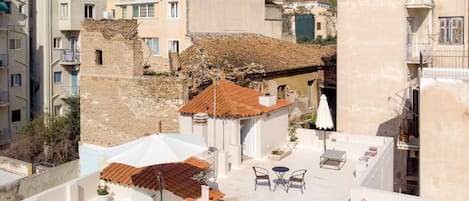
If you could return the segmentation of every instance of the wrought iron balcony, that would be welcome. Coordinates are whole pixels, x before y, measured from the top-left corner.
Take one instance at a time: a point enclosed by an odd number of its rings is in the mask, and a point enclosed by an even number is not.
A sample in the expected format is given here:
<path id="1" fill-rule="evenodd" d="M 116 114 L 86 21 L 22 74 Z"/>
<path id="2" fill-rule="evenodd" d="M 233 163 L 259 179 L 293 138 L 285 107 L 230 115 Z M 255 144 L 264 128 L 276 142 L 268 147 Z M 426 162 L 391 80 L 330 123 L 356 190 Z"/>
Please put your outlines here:
<path id="1" fill-rule="evenodd" d="M 64 65 L 75 65 L 80 64 L 80 53 L 77 51 L 70 50 L 66 50 L 62 52 L 61 60 L 61 64 Z"/>
<path id="2" fill-rule="evenodd" d="M 9 95 L 7 91 L 0 91 L 0 107 L 5 107 L 9 105 Z"/>
<path id="3" fill-rule="evenodd" d="M 466 68 L 466 70 L 469 66 L 468 55 L 467 49 L 466 51 L 462 50 L 433 50 L 431 54 L 432 59 L 431 66 L 437 68 L 446 68 L 459 69 Z"/>
<path id="4" fill-rule="evenodd" d="M 434 4 L 433 0 L 407 0 L 406 8 L 407 7 L 409 9 L 429 9 L 433 8 Z"/>

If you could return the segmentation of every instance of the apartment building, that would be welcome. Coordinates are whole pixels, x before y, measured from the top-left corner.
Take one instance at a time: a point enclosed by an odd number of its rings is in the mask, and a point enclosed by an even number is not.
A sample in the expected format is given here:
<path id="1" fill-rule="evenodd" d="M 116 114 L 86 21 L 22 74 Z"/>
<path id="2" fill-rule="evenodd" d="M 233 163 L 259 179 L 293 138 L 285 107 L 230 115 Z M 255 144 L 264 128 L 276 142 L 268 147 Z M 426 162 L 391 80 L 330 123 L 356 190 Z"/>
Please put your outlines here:
<path id="1" fill-rule="evenodd" d="M 157 71 L 170 71 L 175 70 L 170 64 L 170 55 L 174 55 L 181 52 L 192 44 L 191 40 L 185 34 L 202 32 L 207 33 L 256 33 L 276 38 L 280 38 L 282 25 L 280 8 L 273 8 L 266 5 L 264 0 L 243 0 L 239 1 L 231 0 L 226 0 L 222 1 L 216 0 L 164 0 L 160 1 L 156 0 L 107 0 L 107 11 L 117 19 L 137 19 L 139 24 L 139 36 L 141 36 L 151 50 L 151 54 L 148 60 L 152 70 Z"/>
<path id="2" fill-rule="evenodd" d="M 30 118 L 29 78 L 30 74 L 29 59 L 29 17 L 28 13 L 29 7 L 29 0 L 8 0 L 6 1 L 0 1 L 0 146 L 9 144 L 12 137 Z"/>
<path id="3" fill-rule="evenodd" d="M 450 2 L 442 0 L 406 0 L 396 1 L 390 0 L 378 1 L 349 0 L 338 2 L 338 14 L 337 103 L 337 131 L 395 137 L 396 142 L 395 163 L 395 191 L 419 195 L 423 197 L 438 200 L 463 200 L 467 182 L 453 178 L 464 174 L 461 162 L 451 160 L 453 155 L 461 155 L 462 143 L 451 144 L 437 138 L 429 139 L 438 135 L 450 135 L 440 131 L 444 128 L 456 136 L 457 141 L 468 141 L 459 125 L 467 124 L 467 120 L 462 119 L 465 109 L 458 110 L 458 114 L 441 116 L 429 110 L 441 111 L 442 105 L 455 103 L 451 100 L 435 102 L 435 91 L 441 90 L 441 94 L 449 94 L 457 100 L 465 100 L 464 85 L 454 85 L 428 90 L 424 97 L 422 89 L 429 86 L 425 79 L 433 79 L 443 82 L 465 83 L 465 77 L 457 74 L 464 74 L 468 67 L 468 11 L 469 5 L 467 0 L 454 0 Z M 431 69 L 444 69 L 434 73 L 420 73 Z M 462 93 L 459 97 L 449 90 L 451 87 Z M 440 163 L 454 163 L 443 168 Z M 462 108 L 467 107 L 467 103 L 462 102 Z M 453 114 L 454 110 L 447 112 Z"/>
<path id="4" fill-rule="evenodd" d="M 62 98 L 78 95 L 79 91 L 80 51 L 80 22 L 84 19 L 102 19 L 106 4 L 105 0 L 53 0 L 51 1 L 35 1 L 32 6 L 33 20 L 31 31 L 32 44 L 31 49 L 32 59 L 31 96 L 33 101 L 32 106 L 32 112 L 35 114 L 44 113 L 56 115 L 62 114 L 67 108 Z"/>

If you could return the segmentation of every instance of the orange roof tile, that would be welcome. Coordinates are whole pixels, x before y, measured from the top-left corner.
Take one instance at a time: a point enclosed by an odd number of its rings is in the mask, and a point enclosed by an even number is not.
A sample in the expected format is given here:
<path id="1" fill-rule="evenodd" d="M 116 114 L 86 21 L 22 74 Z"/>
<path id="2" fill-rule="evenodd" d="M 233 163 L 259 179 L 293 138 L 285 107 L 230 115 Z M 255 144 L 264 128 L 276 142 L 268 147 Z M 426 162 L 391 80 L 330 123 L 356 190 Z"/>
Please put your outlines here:
<path id="1" fill-rule="evenodd" d="M 292 103 L 286 100 L 278 99 L 276 105 L 269 107 L 264 106 L 259 104 L 258 97 L 264 94 L 248 88 L 245 88 L 226 80 L 217 81 L 216 90 L 216 112 L 218 117 L 246 117 L 259 115 L 277 110 L 291 105 Z M 200 112 L 204 112 L 210 115 L 213 115 L 214 105 L 214 86 L 213 84 L 207 88 L 182 107 L 178 112 L 185 114 L 195 114 Z"/>
<path id="2" fill-rule="evenodd" d="M 141 168 L 137 168 L 119 163 L 112 163 L 101 172 L 101 179 L 112 182 L 144 188 L 159 191 L 159 184 L 157 178 L 158 172 L 160 168 L 163 176 L 163 188 L 186 200 L 194 199 L 195 200 L 201 196 L 201 184 L 192 178 L 192 176 L 205 169 L 209 168 L 210 164 L 194 157 L 192 157 L 181 163 L 171 163 L 167 164 L 150 166 Z M 215 189 L 210 189 L 209 194 L 210 198 L 214 200 L 218 200 L 224 197 L 224 194 Z"/>

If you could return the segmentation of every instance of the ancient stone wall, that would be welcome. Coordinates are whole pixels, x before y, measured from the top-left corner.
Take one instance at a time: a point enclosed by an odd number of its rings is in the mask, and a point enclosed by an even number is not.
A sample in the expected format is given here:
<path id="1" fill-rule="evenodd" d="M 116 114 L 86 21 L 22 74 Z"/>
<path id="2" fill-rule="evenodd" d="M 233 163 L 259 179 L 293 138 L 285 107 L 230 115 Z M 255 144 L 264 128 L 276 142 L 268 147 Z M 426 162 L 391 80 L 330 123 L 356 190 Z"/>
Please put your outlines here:
<path id="1" fill-rule="evenodd" d="M 154 133 L 159 131 L 159 121 L 162 122 L 161 132 L 178 132 L 178 109 L 183 106 L 184 98 L 184 86 L 182 80 L 176 77 L 153 76 L 149 77 L 123 78 L 102 77 L 90 76 L 81 76 L 81 141 L 85 143 L 94 144 L 108 147 L 125 143 L 144 135 L 146 133 Z"/>

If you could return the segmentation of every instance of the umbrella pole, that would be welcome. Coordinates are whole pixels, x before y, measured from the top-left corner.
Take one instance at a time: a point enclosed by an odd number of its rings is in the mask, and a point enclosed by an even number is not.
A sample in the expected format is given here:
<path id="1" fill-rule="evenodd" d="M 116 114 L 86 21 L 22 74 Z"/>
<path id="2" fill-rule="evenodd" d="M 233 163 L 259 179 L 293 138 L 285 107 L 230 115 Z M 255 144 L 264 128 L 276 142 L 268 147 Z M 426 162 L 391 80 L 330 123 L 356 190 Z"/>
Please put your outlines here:
<path id="1" fill-rule="evenodd" d="M 326 130 L 323 131 L 324 139 L 324 151 L 326 151 Z"/>
<path id="2" fill-rule="evenodd" d="M 161 165 L 159 165 L 159 170 L 157 178 L 158 177 L 159 184 L 160 196 L 160 200 L 163 201 L 163 193 L 162 189 L 163 191 L 162 184 L 162 176 L 161 169 Z"/>

